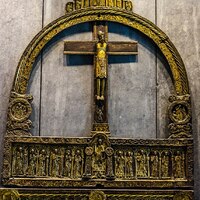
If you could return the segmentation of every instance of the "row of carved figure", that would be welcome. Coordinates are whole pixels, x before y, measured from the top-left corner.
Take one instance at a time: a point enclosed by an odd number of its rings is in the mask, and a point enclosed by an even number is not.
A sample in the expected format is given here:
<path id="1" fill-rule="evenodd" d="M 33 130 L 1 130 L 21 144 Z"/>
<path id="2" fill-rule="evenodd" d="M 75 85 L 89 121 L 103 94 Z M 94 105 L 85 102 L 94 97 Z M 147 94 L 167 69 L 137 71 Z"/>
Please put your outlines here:
<path id="1" fill-rule="evenodd" d="M 12 176 L 43 177 L 62 177 L 72 179 L 82 178 L 84 173 L 86 162 L 84 152 L 84 148 L 72 148 L 68 149 L 50 148 L 39 148 L 24 146 L 16 146 L 13 151 L 12 166 Z M 184 152 L 178 150 L 171 152 L 167 150 L 162 150 L 148 151 L 144 149 L 134 151 L 130 150 L 115 150 L 112 157 L 113 171 L 116 179 L 154 178 L 158 179 L 161 178 L 169 178 L 176 179 L 185 177 L 185 156 Z M 91 178 L 105 178 L 106 174 L 108 158 L 104 152 L 97 148 L 91 157 L 89 165 L 91 165 Z"/>
<path id="2" fill-rule="evenodd" d="M 132 11 L 133 6 L 131 0 L 76 0 L 73 2 L 68 2 L 66 5 L 66 12 L 70 12 L 74 10 L 78 10 L 83 8 L 92 7 L 100 6 L 107 7 L 114 7 L 124 9 L 130 11 Z"/>
<path id="3" fill-rule="evenodd" d="M 59 177 L 80 178 L 83 172 L 83 150 L 81 149 L 73 150 L 66 150 L 65 155 L 61 152 L 59 148 L 49 149 L 48 150 L 44 148 L 38 149 L 37 149 L 33 147 L 29 148 L 28 147 L 18 146 L 20 147 L 16 147 L 13 153 L 12 172 L 13 175 L 24 176 L 42 176 Z"/>

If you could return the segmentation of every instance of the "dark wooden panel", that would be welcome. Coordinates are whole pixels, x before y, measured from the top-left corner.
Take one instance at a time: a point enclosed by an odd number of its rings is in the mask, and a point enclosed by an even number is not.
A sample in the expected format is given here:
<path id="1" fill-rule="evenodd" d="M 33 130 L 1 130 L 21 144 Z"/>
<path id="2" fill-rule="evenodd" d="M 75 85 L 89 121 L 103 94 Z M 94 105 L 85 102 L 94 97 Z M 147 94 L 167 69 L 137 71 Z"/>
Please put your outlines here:
<path id="1" fill-rule="evenodd" d="M 134 55 L 138 54 L 138 47 L 137 42 L 128 42 L 130 41 L 124 42 L 122 42 L 118 41 L 120 42 L 109 42 L 108 49 L 108 54 L 111 55 Z"/>
<path id="2" fill-rule="evenodd" d="M 88 54 L 94 54 L 95 52 L 95 48 L 96 48 L 95 46 L 96 42 L 94 41 L 66 41 L 64 44 L 64 54 L 85 54 L 83 55 Z"/>

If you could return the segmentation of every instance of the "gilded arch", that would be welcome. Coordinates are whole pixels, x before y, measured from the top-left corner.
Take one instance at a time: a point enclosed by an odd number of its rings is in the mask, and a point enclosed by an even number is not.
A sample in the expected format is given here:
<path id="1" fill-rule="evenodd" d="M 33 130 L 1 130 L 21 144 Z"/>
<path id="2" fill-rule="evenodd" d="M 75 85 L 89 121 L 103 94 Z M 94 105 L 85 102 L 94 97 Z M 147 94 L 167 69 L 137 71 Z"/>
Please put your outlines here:
<path id="1" fill-rule="evenodd" d="M 123 11 L 116 9 L 90 9 L 92 8 L 72 12 L 74 13 L 67 14 L 54 21 L 44 28 L 35 37 L 28 46 L 24 52 L 19 62 L 17 69 L 13 86 L 12 91 L 21 94 L 25 94 L 27 87 L 30 74 L 35 60 L 37 56 L 48 42 L 58 34 L 62 31 L 74 25 L 90 21 L 103 21 L 101 20 L 116 22 L 129 26 L 143 33 L 148 37 L 154 41 L 168 61 L 173 77 L 175 89 L 177 95 L 184 95 L 189 94 L 189 89 L 187 76 L 184 64 L 178 52 L 175 47 L 165 33 L 161 31 L 158 27 L 148 20 L 134 13 L 130 12 Z"/>

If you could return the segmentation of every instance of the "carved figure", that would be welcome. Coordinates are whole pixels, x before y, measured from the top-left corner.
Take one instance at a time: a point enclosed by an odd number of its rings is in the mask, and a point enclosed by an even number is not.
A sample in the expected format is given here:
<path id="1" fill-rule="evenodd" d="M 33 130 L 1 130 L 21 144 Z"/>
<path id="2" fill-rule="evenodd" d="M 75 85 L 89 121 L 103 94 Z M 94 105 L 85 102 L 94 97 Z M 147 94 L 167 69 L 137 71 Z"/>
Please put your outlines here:
<path id="1" fill-rule="evenodd" d="M 27 175 L 28 173 L 28 147 L 25 147 L 24 150 L 24 163 L 23 161 L 24 166 L 23 169 L 24 175 Z"/>
<path id="2" fill-rule="evenodd" d="M 106 165 L 105 158 L 105 144 L 104 146 L 103 142 L 101 138 L 98 138 L 97 142 L 94 147 L 93 162 L 92 164 L 93 178 L 104 178 L 105 176 Z"/>
<path id="3" fill-rule="evenodd" d="M 98 5 L 98 1 L 96 0 L 92 0 L 91 2 L 91 6 L 97 6 Z"/>
<path id="4" fill-rule="evenodd" d="M 104 116 L 103 111 L 104 107 L 102 106 L 103 107 L 98 107 L 98 106 L 97 104 L 96 108 L 97 122 L 103 122 L 103 114 Z"/>
<path id="5" fill-rule="evenodd" d="M 36 173 L 37 160 L 37 156 L 34 148 L 31 148 L 29 157 L 29 161 L 28 174 L 32 176 L 34 176 Z"/>
<path id="6" fill-rule="evenodd" d="M 37 175 L 40 176 L 46 176 L 46 168 L 47 164 L 46 151 L 43 149 L 42 149 L 39 155 L 38 160 L 38 164 Z"/>
<path id="7" fill-rule="evenodd" d="M 99 0 L 99 5 L 101 6 L 105 6 L 106 4 L 106 0 Z"/>
<path id="8" fill-rule="evenodd" d="M 121 8 L 122 8 L 122 0 L 116 0 L 116 7 Z"/>
<path id="9" fill-rule="evenodd" d="M 184 164 L 182 157 L 182 155 L 180 151 L 177 151 L 175 156 L 174 159 L 174 163 L 173 170 L 174 178 L 183 178 Z"/>
<path id="10" fill-rule="evenodd" d="M 107 147 L 105 150 L 106 156 L 107 154 L 107 164 L 106 171 L 107 169 L 106 175 L 106 179 L 109 180 L 114 180 L 115 178 L 113 170 L 113 159 L 112 157 L 114 153 L 114 151 L 112 147 Z"/>
<path id="11" fill-rule="evenodd" d="M 177 105 L 177 107 L 176 105 L 173 111 L 173 115 L 176 120 L 181 121 L 185 119 L 187 114 L 186 111 L 185 107 L 181 105 Z"/>
<path id="12" fill-rule="evenodd" d="M 106 0 L 107 2 L 107 6 L 112 7 L 114 6 L 113 0 Z"/>
<path id="13" fill-rule="evenodd" d="M 66 5 L 66 9 L 65 7 L 66 12 L 72 12 L 74 8 L 74 3 L 72 2 L 68 2 Z"/>
<path id="14" fill-rule="evenodd" d="M 132 2 L 130 0 L 126 0 L 128 1 L 125 1 L 125 9 L 128 11 L 132 11 Z"/>
<path id="15" fill-rule="evenodd" d="M 104 100 L 104 95 L 106 82 L 107 76 L 107 53 L 106 55 L 107 48 L 107 44 L 105 41 L 105 37 L 103 32 L 101 31 L 99 31 L 98 34 L 98 38 L 99 40 L 97 44 L 96 45 L 96 49 L 97 53 L 96 58 L 96 78 L 97 88 L 97 92 L 96 96 L 97 100 Z"/>
<path id="16" fill-rule="evenodd" d="M 84 0 L 84 7 L 89 7 L 90 5 L 90 0 Z"/>
<path id="17" fill-rule="evenodd" d="M 142 150 L 136 153 L 137 172 L 138 173 L 136 173 L 138 177 L 146 177 L 147 175 L 147 163 L 146 165 L 147 161 L 147 158 L 145 152 Z"/>
<path id="18" fill-rule="evenodd" d="M 62 172 L 61 174 L 61 156 L 60 156 L 57 148 L 55 148 L 51 155 L 50 161 L 51 159 L 51 165 L 50 163 L 51 171 L 50 169 L 51 176 L 56 177 L 57 177 L 61 176 Z"/>
<path id="19" fill-rule="evenodd" d="M 126 165 L 125 170 L 126 168 L 125 172 L 126 170 L 126 178 L 130 178 L 133 177 L 133 153 L 129 151 L 128 151 L 125 158 L 125 167 Z"/>
<path id="20" fill-rule="evenodd" d="M 169 153 L 166 151 L 165 151 L 162 156 L 161 163 L 161 176 L 164 177 L 169 177 Z"/>
<path id="21" fill-rule="evenodd" d="M 123 178 L 124 176 L 125 163 L 125 159 L 122 151 L 118 151 L 116 158 L 116 177 L 119 178 Z"/>
<path id="22" fill-rule="evenodd" d="M 25 105 L 20 102 L 16 103 L 12 108 L 12 112 L 13 112 L 15 117 L 21 119 L 25 114 L 26 116 L 27 110 L 27 109 L 26 105 Z"/>
<path id="23" fill-rule="evenodd" d="M 76 150 L 74 157 L 73 174 L 74 178 L 81 178 L 82 172 L 82 157 L 81 152 L 80 150 Z"/>
<path id="24" fill-rule="evenodd" d="M 12 160 L 12 175 L 16 175 L 16 153 L 16 147 L 13 147 L 13 155 L 14 155 Z"/>
<path id="25" fill-rule="evenodd" d="M 85 150 L 86 157 L 85 162 L 85 166 L 84 177 L 82 178 L 89 179 L 90 179 L 92 174 L 92 155 L 94 152 L 94 151 L 93 147 L 89 146 L 91 147 L 86 147 Z"/>
<path id="26" fill-rule="evenodd" d="M 151 153 L 150 158 L 150 176 L 153 177 L 158 177 L 159 171 L 159 160 L 158 153 L 155 151 Z"/>
<path id="27" fill-rule="evenodd" d="M 72 163 L 72 157 L 71 150 L 67 149 L 69 150 L 66 150 L 65 161 L 65 167 L 64 172 L 65 170 L 64 174 L 66 177 L 71 178 Z"/>
<path id="28" fill-rule="evenodd" d="M 76 0 L 75 5 L 76 3 L 76 9 L 81 9 L 82 7 L 82 0 Z"/>
<path id="29" fill-rule="evenodd" d="M 17 147 L 16 154 L 15 169 L 15 174 L 18 175 L 23 175 L 24 174 L 23 171 L 23 148 L 20 146 L 18 149 Z"/>

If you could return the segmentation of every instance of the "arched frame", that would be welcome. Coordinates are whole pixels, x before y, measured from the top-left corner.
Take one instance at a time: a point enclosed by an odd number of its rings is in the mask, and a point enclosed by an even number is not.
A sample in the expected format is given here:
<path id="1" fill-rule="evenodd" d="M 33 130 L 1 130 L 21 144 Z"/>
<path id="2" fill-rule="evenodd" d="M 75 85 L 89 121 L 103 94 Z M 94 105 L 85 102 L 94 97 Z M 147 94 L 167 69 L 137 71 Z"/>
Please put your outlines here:
<path id="1" fill-rule="evenodd" d="M 62 31 L 72 26 L 86 22 L 95 21 L 106 21 L 117 22 L 128 26 L 141 32 L 154 41 L 161 51 L 165 57 L 169 64 L 173 77 L 173 82 L 175 87 L 176 95 L 180 96 L 183 95 L 189 94 L 189 89 L 187 76 L 184 64 L 178 52 L 166 34 L 150 21 L 134 13 L 120 10 L 116 9 L 96 8 L 89 8 L 72 12 L 61 17 L 51 23 L 41 30 L 34 38 L 28 46 L 24 52 L 19 62 L 16 73 L 12 90 L 12 92 L 15 92 L 19 94 L 25 94 L 27 89 L 29 77 L 32 70 L 35 59 L 48 42 L 52 39 L 58 34 Z"/>
<path id="2" fill-rule="evenodd" d="M 7 132 L 5 138 L 3 173 L 3 186 L 12 186 L 31 187 L 36 188 L 33 193 L 28 188 L 20 194 L 20 197 L 27 196 L 33 196 L 39 199 L 46 199 L 58 194 L 67 198 L 75 197 L 77 195 L 84 198 L 88 196 L 92 199 L 97 195 L 107 196 L 119 199 L 127 197 L 128 199 L 134 197 L 163 199 L 169 198 L 174 200 L 179 199 L 193 199 L 193 146 L 191 118 L 191 106 L 187 76 L 184 64 L 178 52 L 168 37 L 158 27 L 148 20 L 130 11 L 115 8 L 95 7 L 71 12 L 54 21 L 41 30 L 34 38 L 23 53 L 18 65 L 11 93 L 8 113 Z M 48 42 L 61 32 L 72 26 L 86 22 L 92 22 L 94 21 L 107 21 L 120 23 L 133 28 L 141 32 L 153 41 L 161 51 L 168 62 L 172 75 L 174 87 L 176 93 L 169 98 L 170 103 L 168 111 L 170 121 L 169 125 L 170 139 L 143 140 L 127 139 L 120 139 L 108 137 L 106 132 L 94 132 L 91 137 L 79 138 L 63 138 L 41 137 L 34 137 L 29 132 L 31 125 L 29 118 L 32 110 L 31 107 L 32 96 L 26 93 L 32 68 L 37 57 Z M 64 150 L 71 152 L 74 157 L 82 157 L 81 172 L 68 176 L 61 170 L 46 164 L 46 168 L 38 163 L 33 160 L 39 152 L 40 158 L 48 156 L 51 160 L 51 156 L 60 156 Z M 136 161 L 137 156 L 142 157 L 152 156 L 157 158 L 156 170 L 152 171 L 149 164 L 141 175 L 136 163 L 134 169 L 134 173 L 122 177 L 116 172 L 117 166 L 113 161 L 114 157 L 122 155 L 119 150 L 123 148 L 124 153 Z M 92 163 L 96 159 L 94 154 L 93 141 L 99 141 L 100 138 L 103 142 L 106 156 L 104 159 L 104 164 L 105 168 L 103 176 L 97 177 L 92 170 Z M 99 185 L 107 190 L 105 195 L 104 190 L 99 190 L 94 194 L 90 192 Z M 117 189 L 128 189 L 118 194 L 112 194 L 112 188 Z M 52 188 L 51 193 L 46 193 L 45 189 L 37 191 L 37 188 L 47 187 Z M 131 188 L 139 188 L 140 192 L 131 190 Z M 62 192 L 56 189 L 62 187 Z M 76 189 L 70 192 L 70 188 Z M 62 161 L 66 164 L 66 160 Z M 19 169 L 21 165 L 21 172 Z"/>

